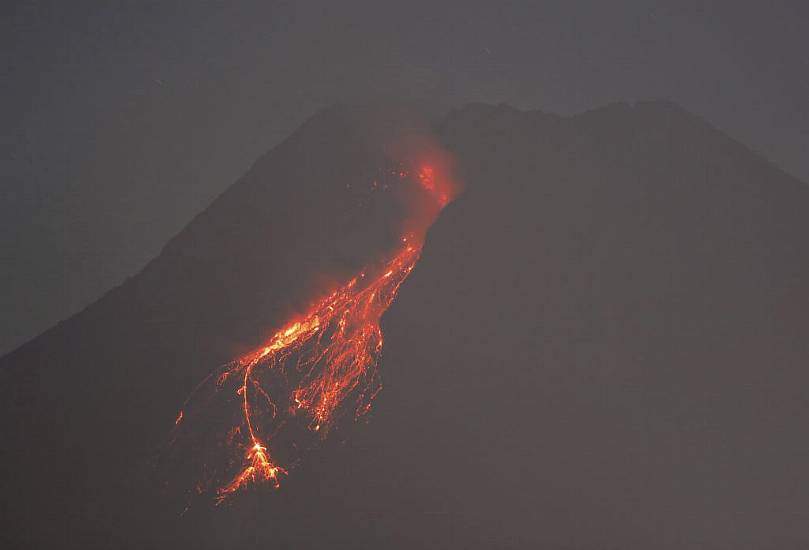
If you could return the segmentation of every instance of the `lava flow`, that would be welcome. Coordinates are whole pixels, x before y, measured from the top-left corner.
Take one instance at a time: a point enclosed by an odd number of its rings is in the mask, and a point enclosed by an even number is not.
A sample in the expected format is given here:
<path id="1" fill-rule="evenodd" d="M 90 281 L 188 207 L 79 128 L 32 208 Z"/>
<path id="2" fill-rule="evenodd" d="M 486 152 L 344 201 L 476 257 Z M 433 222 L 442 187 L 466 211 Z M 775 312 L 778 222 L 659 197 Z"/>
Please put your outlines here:
<path id="1" fill-rule="evenodd" d="M 381 318 L 395 298 L 398 290 L 418 261 L 427 227 L 436 216 L 432 215 L 416 231 L 410 230 L 402 237 L 399 250 L 386 260 L 368 267 L 328 295 L 315 302 L 307 313 L 290 321 L 261 347 L 223 367 L 215 378 L 217 391 L 233 391 L 238 397 L 240 412 L 225 441 L 241 457 L 222 472 L 213 474 L 211 483 L 217 504 L 249 484 L 263 482 L 278 487 L 281 477 L 288 473 L 277 458 L 273 448 L 274 438 L 282 427 L 298 423 L 311 434 L 325 435 L 346 403 L 352 401 L 355 418 L 366 414 L 380 388 L 376 367 L 383 347 L 383 335 L 380 325 Z M 419 182 L 429 198 L 435 215 L 448 203 L 450 195 L 446 186 L 437 184 L 433 166 L 422 166 L 411 179 L 406 171 L 400 170 L 397 175 L 400 179 Z M 188 421 L 182 409 L 174 422 L 178 428 Z M 297 449 L 300 445 L 294 440 L 291 446 Z"/>

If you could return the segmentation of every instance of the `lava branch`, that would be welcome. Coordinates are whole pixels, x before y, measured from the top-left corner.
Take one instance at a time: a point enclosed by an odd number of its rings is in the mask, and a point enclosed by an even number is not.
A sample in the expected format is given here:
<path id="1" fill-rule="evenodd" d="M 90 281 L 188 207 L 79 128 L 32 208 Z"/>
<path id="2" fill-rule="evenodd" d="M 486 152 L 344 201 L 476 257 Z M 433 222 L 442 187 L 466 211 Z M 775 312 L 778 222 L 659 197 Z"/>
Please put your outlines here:
<path id="1" fill-rule="evenodd" d="M 386 266 L 378 277 L 370 280 L 364 272 L 314 306 L 307 316 L 276 333 L 267 345 L 243 359 L 222 374 L 221 379 L 241 371 L 241 384 L 237 391 L 242 400 L 242 422 L 246 430 L 247 442 L 244 467 L 229 483 L 217 491 L 218 503 L 251 482 L 268 481 L 277 487 L 281 476 L 288 472 L 273 462 L 266 443 L 259 437 L 254 421 L 251 393 L 260 393 L 270 402 L 269 397 L 254 379 L 256 369 L 261 368 L 286 370 L 294 353 L 299 354 L 296 369 L 303 374 L 301 382 L 291 393 L 292 414 L 306 414 L 310 419 L 310 430 L 317 432 L 327 426 L 337 408 L 376 364 L 383 345 L 383 335 L 379 324 L 382 315 L 392 302 L 400 286 L 412 270 L 421 250 L 410 243 L 406 245 Z M 365 414 L 371 401 L 358 406 L 357 414 Z"/>
<path id="2" fill-rule="evenodd" d="M 367 269 L 313 305 L 306 314 L 275 333 L 264 346 L 223 367 L 215 381 L 218 389 L 233 379 L 240 381 L 234 390 L 241 402 L 241 420 L 231 431 L 228 443 L 239 437 L 243 456 L 239 470 L 215 490 L 217 505 L 247 485 L 264 482 L 279 488 L 281 476 L 289 474 L 273 457 L 269 446 L 275 434 L 266 429 L 269 423 L 278 427 L 295 418 L 304 418 L 309 431 L 325 436 L 339 409 L 351 395 L 357 396 L 355 416 L 362 416 L 370 410 L 371 403 L 381 387 L 376 381 L 376 371 L 384 340 L 380 324 L 383 315 L 395 298 L 399 288 L 412 271 L 420 256 L 424 233 L 409 233 L 402 238 L 402 247 L 377 270 Z M 418 181 L 441 208 L 449 201 L 446 190 L 437 188 L 432 167 L 426 166 L 417 173 Z M 276 403 L 262 384 L 261 376 L 275 377 L 291 384 Z M 182 409 L 175 420 L 177 428 L 187 421 Z M 216 373 L 212 374 L 197 387 L 203 387 Z M 194 396 L 195 391 L 186 402 L 184 408 Z"/>

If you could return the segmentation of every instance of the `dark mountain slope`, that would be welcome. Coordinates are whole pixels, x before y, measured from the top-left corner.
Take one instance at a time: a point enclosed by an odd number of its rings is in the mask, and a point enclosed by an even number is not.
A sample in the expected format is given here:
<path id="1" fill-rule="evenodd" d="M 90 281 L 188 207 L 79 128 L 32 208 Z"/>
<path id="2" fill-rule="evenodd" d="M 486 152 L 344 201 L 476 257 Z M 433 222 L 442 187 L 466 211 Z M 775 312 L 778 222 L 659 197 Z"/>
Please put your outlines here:
<path id="1" fill-rule="evenodd" d="M 790 548 L 809 544 L 809 484 L 802 472 L 809 450 L 802 433 L 807 411 L 805 366 L 809 357 L 809 254 L 803 244 L 809 229 L 809 189 L 698 119 L 669 103 L 610 106 L 571 118 L 476 104 L 450 113 L 440 124 L 441 141 L 455 154 L 467 191 L 446 209 L 431 231 L 421 261 L 385 318 L 384 385 L 371 423 L 334 438 L 299 467 L 276 494 L 249 494 L 213 511 L 199 507 L 178 518 L 171 486 L 165 499 L 148 489 L 153 453 L 189 388 L 211 369 L 257 341 L 326 284 L 317 274 L 337 279 L 389 245 L 396 204 L 344 190 L 392 161 L 379 147 L 384 137 L 413 129 L 409 117 L 333 110 L 317 117 L 275 150 L 177 237 L 146 270 L 78 316 L 3 359 L 3 386 L 10 392 L 3 418 L 11 439 L 2 459 L 11 493 L 5 536 L 21 534 L 48 546 L 104 547 L 130 545 L 178 547 L 539 548 Z"/>
<path id="2" fill-rule="evenodd" d="M 445 141 L 463 160 L 469 192 L 448 208 L 432 231 L 419 268 L 390 312 L 385 372 L 387 387 L 377 422 L 407 441 L 396 455 L 404 472 L 419 468 L 423 484 L 457 502 L 456 513 L 472 526 L 487 525 L 526 543 L 575 548 L 797 548 L 809 543 L 809 483 L 801 472 L 809 447 L 802 435 L 809 408 L 804 392 L 809 345 L 809 256 L 804 241 L 809 232 L 809 190 L 694 117 L 667 103 L 642 103 L 635 106 L 613 106 L 564 121 L 537 113 L 520 114 L 506 108 L 473 107 L 454 114 L 444 126 Z M 419 396 L 407 417 L 395 413 Z"/>
<path id="3" fill-rule="evenodd" d="M 144 487 L 153 482 L 155 456 L 168 437 L 175 415 L 192 388 L 214 368 L 255 347 L 314 299 L 394 247 L 398 248 L 407 197 L 405 191 L 379 192 L 374 188 L 396 183 L 390 172 L 399 170 L 406 154 L 393 150 L 407 136 L 417 139 L 426 129 L 420 118 L 399 105 L 329 109 L 315 116 L 286 141 L 259 160 L 247 174 L 198 216 L 141 272 L 68 321 L 62 323 L 0 360 L 0 377 L 6 396 L 1 409 L 5 439 L 1 462 L 8 485 L 5 518 L 16 527 L 2 533 L 38 545 L 68 540 L 80 548 L 94 541 L 116 541 L 161 508 L 161 500 Z M 174 500 L 165 512 L 175 518 L 182 507 Z"/>

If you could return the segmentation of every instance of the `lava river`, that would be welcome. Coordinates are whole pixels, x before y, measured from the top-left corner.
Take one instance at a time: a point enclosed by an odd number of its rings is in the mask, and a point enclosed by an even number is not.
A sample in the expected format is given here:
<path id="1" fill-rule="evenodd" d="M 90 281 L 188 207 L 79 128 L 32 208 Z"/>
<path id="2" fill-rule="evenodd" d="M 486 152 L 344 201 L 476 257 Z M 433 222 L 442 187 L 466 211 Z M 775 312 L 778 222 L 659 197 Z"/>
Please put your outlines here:
<path id="1" fill-rule="evenodd" d="M 277 456 L 274 444 L 284 430 L 283 447 L 298 449 L 305 447 L 300 435 L 290 436 L 289 426 L 294 425 L 310 437 L 325 437 L 333 423 L 347 411 L 357 418 L 366 414 L 381 387 L 377 370 L 383 343 L 380 319 L 396 297 L 398 289 L 414 268 L 419 258 L 427 229 L 440 211 L 451 200 L 450 188 L 438 177 L 430 164 L 411 171 L 401 169 L 395 174 L 403 183 L 418 186 L 418 191 L 428 199 L 430 215 L 419 213 L 418 222 L 407 224 L 398 250 L 369 266 L 327 295 L 315 301 L 308 312 L 289 321 L 259 348 L 223 366 L 202 382 L 186 402 L 176 418 L 176 432 L 193 420 L 190 413 L 202 388 L 214 393 L 234 396 L 225 402 L 233 409 L 238 403 L 239 411 L 224 412 L 225 423 L 220 427 L 217 446 L 229 455 L 220 465 L 205 465 L 205 478 L 197 484 L 197 494 L 210 493 L 217 504 L 249 485 L 263 483 L 278 487 L 290 466 Z"/>

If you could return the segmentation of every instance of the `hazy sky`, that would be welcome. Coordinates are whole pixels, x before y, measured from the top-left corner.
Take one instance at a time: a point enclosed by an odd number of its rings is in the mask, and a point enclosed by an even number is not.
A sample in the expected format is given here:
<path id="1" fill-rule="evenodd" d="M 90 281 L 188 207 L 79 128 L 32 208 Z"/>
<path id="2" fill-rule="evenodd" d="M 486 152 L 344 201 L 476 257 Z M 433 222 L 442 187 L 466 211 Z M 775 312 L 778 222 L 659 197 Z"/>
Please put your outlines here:
<path id="1" fill-rule="evenodd" d="M 699 114 L 803 180 L 809 182 L 809 3 L 798 2 L 693 2 L 689 1 L 497 2 L 491 1 L 436 5 L 431 2 L 255 2 L 4 2 L 0 32 L 2 139 L 0 202 L 2 266 L 0 270 L 0 353 L 10 349 L 80 309 L 142 267 L 166 241 L 265 152 L 323 104 L 369 92 L 394 93 L 445 107 L 469 101 L 504 102 L 521 107 L 569 114 L 621 99 L 668 98 Z"/>

